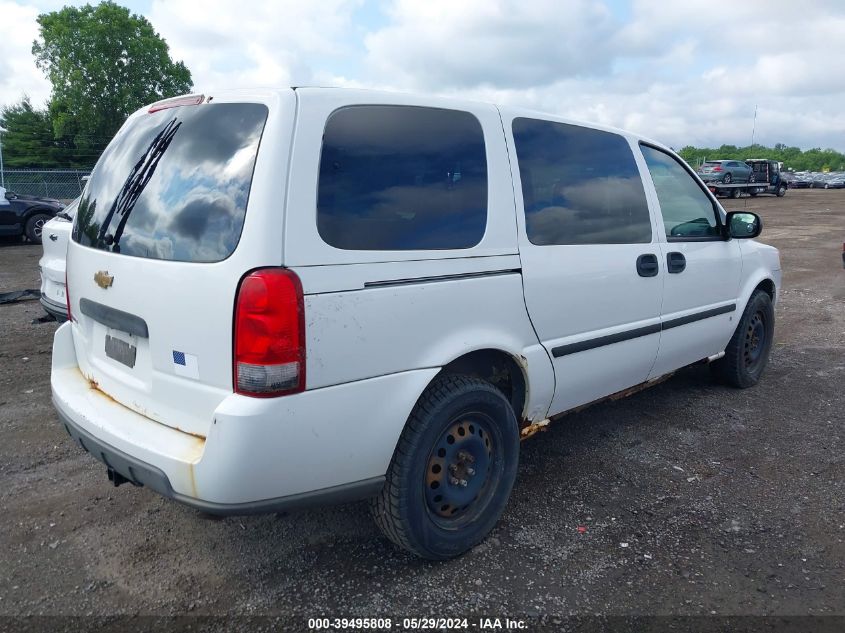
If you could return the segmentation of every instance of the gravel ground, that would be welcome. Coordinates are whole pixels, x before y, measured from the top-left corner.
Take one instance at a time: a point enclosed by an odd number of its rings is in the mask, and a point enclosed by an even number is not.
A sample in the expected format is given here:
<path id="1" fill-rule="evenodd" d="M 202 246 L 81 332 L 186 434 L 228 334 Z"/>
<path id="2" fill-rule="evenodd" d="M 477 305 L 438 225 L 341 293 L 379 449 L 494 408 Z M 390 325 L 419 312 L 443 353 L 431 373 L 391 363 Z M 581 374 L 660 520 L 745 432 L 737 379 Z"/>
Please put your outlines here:
<path id="1" fill-rule="evenodd" d="M 291 630 L 307 629 L 307 617 L 444 617 L 474 614 L 518 618 L 581 616 L 845 615 L 845 283 L 841 255 L 845 232 L 845 191 L 790 191 L 785 198 L 764 197 L 725 201 L 726 208 L 755 210 L 765 220 L 762 240 L 781 249 L 785 286 L 777 310 L 776 342 L 766 374 L 758 387 L 742 391 L 714 385 L 705 366 L 692 367 L 650 390 L 568 416 L 523 445 L 518 480 L 504 518 L 488 540 L 458 560 L 436 564 L 416 560 L 391 546 L 376 530 L 363 503 L 283 515 L 214 519 L 134 487 L 110 488 L 103 467 L 69 440 L 50 406 L 49 371 L 53 323 L 33 323 L 44 314 L 36 300 L 0 306 L 0 615 L 202 615 L 279 616 Z M 0 243 L 0 291 L 38 287 L 39 246 Z M 5 624 L 45 623 L 3 619 Z"/>

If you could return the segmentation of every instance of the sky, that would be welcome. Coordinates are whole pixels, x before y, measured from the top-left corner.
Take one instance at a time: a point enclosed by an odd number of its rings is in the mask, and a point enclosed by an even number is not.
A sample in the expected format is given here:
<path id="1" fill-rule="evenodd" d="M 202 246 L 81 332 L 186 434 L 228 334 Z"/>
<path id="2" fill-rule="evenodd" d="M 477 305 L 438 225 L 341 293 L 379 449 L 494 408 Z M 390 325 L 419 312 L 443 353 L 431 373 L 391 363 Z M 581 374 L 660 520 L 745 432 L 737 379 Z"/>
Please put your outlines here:
<path id="1" fill-rule="evenodd" d="M 722 0 L 322 0 L 124 0 L 121 4 L 146 17 L 169 45 L 173 59 L 186 62 L 198 93 L 225 88 L 306 85 L 349 86 L 429 93 L 521 106 L 635 131 L 673 146 L 749 145 L 753 130 L 755 143 L 845 149 L 845 0 L 768 0 L 759 3 Z M 76 2 L 49 0 L 0 0 L 0 106 L 18 101 L 25 93 L 38 105 L 48 100 L 50 87 L 30 53 L 37 32 L 36 15 Z"/>

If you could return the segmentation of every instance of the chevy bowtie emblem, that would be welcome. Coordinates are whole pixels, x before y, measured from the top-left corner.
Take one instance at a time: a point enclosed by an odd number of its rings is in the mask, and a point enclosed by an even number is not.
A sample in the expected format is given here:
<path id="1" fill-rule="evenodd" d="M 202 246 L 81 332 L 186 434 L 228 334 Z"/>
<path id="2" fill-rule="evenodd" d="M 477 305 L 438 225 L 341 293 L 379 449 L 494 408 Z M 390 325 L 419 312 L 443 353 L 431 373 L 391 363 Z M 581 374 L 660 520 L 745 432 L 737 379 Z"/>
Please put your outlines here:
<path id="1" fill-rule="evenodd" d="M 108 274 L 108 271 L 97 271 L 94 276 L 94 280 L 101 288 L 106 289 L 112 286 L 114 280 L 114 276 Z"/>

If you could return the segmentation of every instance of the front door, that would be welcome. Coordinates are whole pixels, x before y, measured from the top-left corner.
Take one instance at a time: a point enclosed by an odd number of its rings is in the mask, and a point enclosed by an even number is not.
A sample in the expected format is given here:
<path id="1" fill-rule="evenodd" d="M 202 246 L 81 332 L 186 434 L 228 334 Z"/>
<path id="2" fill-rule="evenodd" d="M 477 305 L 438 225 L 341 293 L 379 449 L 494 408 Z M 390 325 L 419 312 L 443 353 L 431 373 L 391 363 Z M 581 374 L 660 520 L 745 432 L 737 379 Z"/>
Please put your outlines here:
<path id="1" fill-rule="evenodd" d="M 733 332 L 744 308 L 736 304 L 742 269 L 741 253 L 737 241 L 724 239 L 722 216 L 716 201 L 680 159 L 668 152 L 646 144 L 640 144 L 659 205 L 666 242 L 661 243 L 661 264 L 666 266 L 661 323 L 662 331 L 658 356 L 650 377 L 656 377 L 723 351 Z"/>
<path id="2" fill-rule="evenodd" d="M 587 403 L 647 380 L 658 350 L 660 308 L 664 275 L 659 242 L 630 141 L 619 134 L 549 120 L 504 117 L 517 200 L 519 241 L 527 309 L 539 338 L 554 362 L 556 385 L 550 415 Z"/>

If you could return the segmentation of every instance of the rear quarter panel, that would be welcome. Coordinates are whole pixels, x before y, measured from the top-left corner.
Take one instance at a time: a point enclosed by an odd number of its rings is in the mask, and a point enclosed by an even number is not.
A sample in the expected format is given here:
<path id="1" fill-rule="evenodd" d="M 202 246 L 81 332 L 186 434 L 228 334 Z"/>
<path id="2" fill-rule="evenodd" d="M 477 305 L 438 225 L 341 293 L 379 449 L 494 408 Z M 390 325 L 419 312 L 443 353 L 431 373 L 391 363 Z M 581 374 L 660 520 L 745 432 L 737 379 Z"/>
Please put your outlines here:
<path id="1" fill-rule="evenodd" d="M 528 375 L 529 391 L 525 412 L 527 417 L 545 417 L 553 393 L 554 379 L 550 360 L 537 339 L 525 308 L 517 243 L 514 197 L 507 151 L 498 110 L 491 105 L 367 91 L 298 90 L 297 122 L 294 135 L 285 222 L 284 262 L 300 276 L 305 294 L 307 354 L 307 389 L 322 388 L 405 371 L 438 368 L 467 353 L 481 349 L 498 349 L 511 355 Z M 488 219 L 485 234 L 476 247 L 458 250 L 359 251 L 336 249 L 322 241 L 316 227 L 318 172 L 323 132 L 327 118 L 340 107 L 366 104 L 440 107 L 470 112 L 480 121 L 484 133 L 488 176 Z"/>

